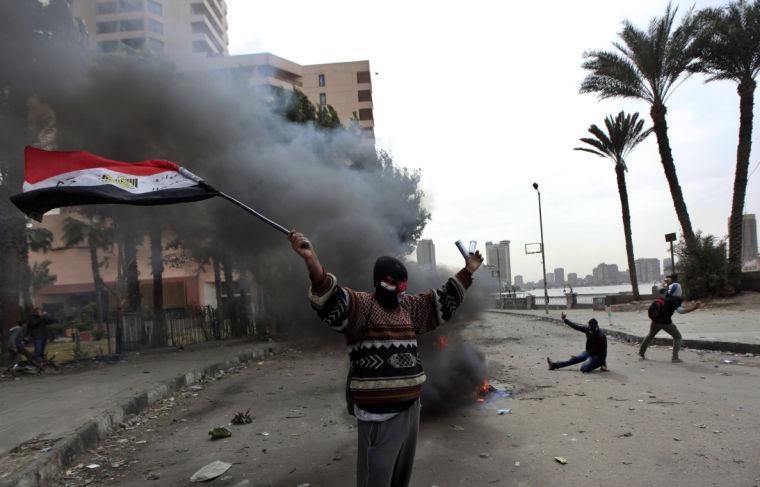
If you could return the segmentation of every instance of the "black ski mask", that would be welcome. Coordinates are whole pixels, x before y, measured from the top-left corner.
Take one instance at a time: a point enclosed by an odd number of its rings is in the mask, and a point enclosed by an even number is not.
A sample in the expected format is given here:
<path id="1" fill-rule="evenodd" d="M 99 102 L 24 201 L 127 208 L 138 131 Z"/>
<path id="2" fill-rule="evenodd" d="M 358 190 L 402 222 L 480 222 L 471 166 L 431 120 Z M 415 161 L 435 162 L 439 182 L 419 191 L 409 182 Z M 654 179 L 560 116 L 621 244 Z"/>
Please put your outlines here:
<path id="1" fill-rule="evenodd" d="M 589 320 L 588 324 L 589 326 L 589 330 L 593 333 L 595 333 L 598 329 L 598 323 L 596 319 L 593 318 Z"/>
<path id="2" fill-rule="evenodd" d="M 375 287 L 375 294 L 378 301 L 384 308 L 394 309 L 399 306 L 401 298 L 406 290 L 408 277 L 406 268 L 401 261 L 392 257 L 385 256 L 378 258 L 374 266 L 373 275 L 373 283 Z"/>

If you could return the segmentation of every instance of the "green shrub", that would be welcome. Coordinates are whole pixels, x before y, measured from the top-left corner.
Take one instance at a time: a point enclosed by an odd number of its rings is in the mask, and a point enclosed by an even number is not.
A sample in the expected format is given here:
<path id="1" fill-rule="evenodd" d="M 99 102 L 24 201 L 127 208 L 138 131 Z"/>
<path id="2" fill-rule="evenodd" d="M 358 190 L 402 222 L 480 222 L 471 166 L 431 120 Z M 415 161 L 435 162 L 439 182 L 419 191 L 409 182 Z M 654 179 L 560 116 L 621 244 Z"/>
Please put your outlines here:
<path id="1" fill-rule="evenodd" d="M 714 235 L 704 235 L 697 231 L 695 246 L 691 250 L 686 247 L 685 242 L 680 243 L 677 250 L 679 260 L 676 266 L 679 277 L 684 289 L 685 296 L 689 299 L 698 299 L 713 296 L 726 296 L 734 294 L 738 286 L 734 286 L 731 281 L 730 272 L 726 249 L 727 245 L 725 239 L 718 240 Z"/>

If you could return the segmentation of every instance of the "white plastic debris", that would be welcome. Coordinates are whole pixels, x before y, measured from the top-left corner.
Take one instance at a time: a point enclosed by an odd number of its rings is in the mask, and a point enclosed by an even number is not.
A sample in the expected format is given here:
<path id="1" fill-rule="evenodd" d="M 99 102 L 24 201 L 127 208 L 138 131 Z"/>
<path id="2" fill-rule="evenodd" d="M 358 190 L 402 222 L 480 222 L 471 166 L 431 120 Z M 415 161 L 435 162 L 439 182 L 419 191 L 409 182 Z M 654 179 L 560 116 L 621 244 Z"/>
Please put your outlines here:
<path id="1" fill-rule="evenodd" d="M 217 460 L 208 464 L 193 474 L 190 478 L 190 482 L 202 482 L 214 479 L 224 474 L 233 465 L 230 463 L 224 462 Z"/>
<path id="2" fill-rule="evenodd" d="M 511 408 L 504 408 L 500 409 L 497 409 L 498 416 L 499 415 L 505 415 L 510 413 L 511 412 Z"/>
<path id="3" fill-rule="evenodd" d="M 100 465 L 98 464 L 93 463 L 91 464 L 86 465 L 86 468 L 91 469 L 96 469 L 100 467 Z"/>

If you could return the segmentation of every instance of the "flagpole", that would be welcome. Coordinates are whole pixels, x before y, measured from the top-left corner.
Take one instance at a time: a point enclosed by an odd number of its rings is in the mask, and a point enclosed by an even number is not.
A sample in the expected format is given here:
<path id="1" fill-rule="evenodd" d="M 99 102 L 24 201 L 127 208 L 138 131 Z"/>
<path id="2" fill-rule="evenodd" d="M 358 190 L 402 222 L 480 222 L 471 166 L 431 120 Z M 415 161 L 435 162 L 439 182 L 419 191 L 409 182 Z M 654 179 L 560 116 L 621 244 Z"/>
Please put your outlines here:
<path id="1" fill-rule="evenodd" d="M 238 200 L 222 192 L 218 192 L 218 196 L 219 196 L 231 202 L 242 209 L 248 212 L 268 225 L 286 235 L 290 234 L 290 230 L 286 229 L 286 228 L 270 219 Z"/>
<path id="2" fill-rule="evenodd" d="M 186 169 L 182 167 L 179 167 L 179 172 L 190 179 L 196 182 L 201 186 L 236 205 L 275 229 L 286 235 L 290 235 L 290 230 L 277 223 L 236 199 L 216 189 L 202 179 Z"/>

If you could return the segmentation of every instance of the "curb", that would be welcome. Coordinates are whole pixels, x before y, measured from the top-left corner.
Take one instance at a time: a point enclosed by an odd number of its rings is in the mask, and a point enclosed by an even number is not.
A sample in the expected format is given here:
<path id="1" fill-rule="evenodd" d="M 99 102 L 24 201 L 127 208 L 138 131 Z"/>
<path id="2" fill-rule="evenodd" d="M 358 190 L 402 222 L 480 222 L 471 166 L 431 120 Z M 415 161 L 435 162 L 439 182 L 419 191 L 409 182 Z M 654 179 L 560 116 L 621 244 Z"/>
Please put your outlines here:
<path id="1" fill-rule="evenodd" d="M 735 353 L 743 354 L 750 353 L 760 355 L 760 344 L 752 344 L 737 342 L 731 342 L 691 339 L 682 339 L 682 348 L 696 349 Z M 608 336 L 627 343 L 641 343 L 644 337 L 625 332 L 600 327 Z M 513 312 L 502 310 L 486 310 L 490 313 L 505 314 L 512 316 L 526 317 L 537 320 L 558 324 L 564 324 L 560 319 Z M 672 339 L 668 338 L 655 338 L 652 342 L 653 345 L 667 346 L 672 344 Z"/>
<path id="2" fill-rule="evenodd" d="M 204 377 L 213 375 L 218 371 L 246 362 L 264 358 L 282 350 L 285 346 L 275 343 L 271 343 L 257 349 L 248 349 L 239 353 L 229 360 L 208 365 L 202 368 L 194 369 L 164 381 L 150 389 L 145 390 L 113 408 L 100 414 L 79 428 L 75 432 L 55 446 L 48 454 L 34 460 L 10 476 L 0 480 L 0 487 L 39 487 L 45 485 L 64 468 L 70 466 L 75 457 L 111 433 L 124 418 L 131 414 L 138 414 L 157 401 L 184 387 L 197 382 Z"/>

